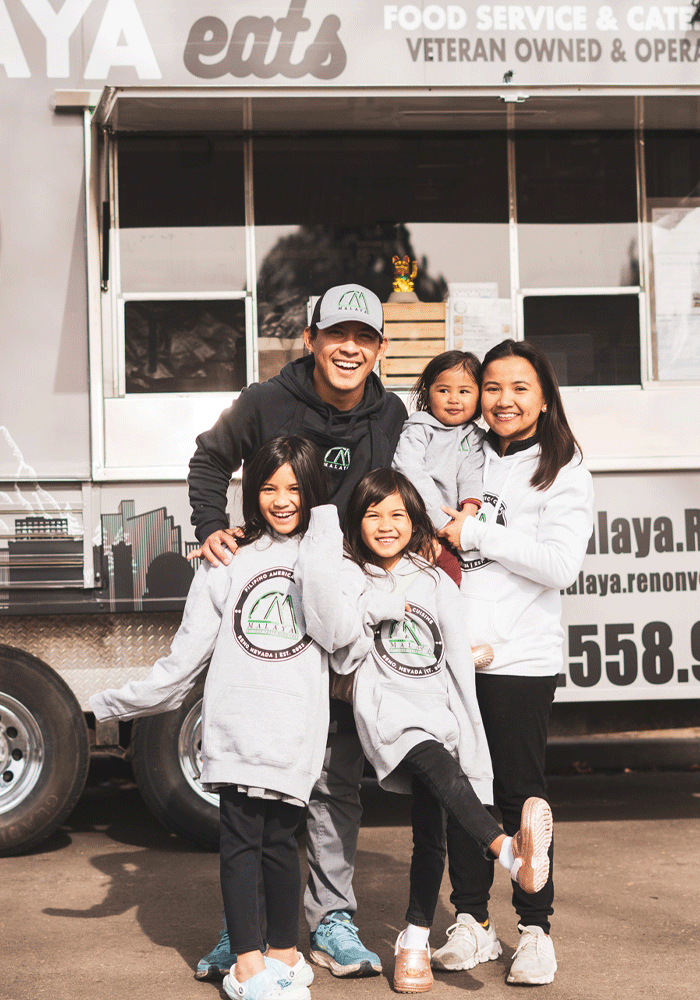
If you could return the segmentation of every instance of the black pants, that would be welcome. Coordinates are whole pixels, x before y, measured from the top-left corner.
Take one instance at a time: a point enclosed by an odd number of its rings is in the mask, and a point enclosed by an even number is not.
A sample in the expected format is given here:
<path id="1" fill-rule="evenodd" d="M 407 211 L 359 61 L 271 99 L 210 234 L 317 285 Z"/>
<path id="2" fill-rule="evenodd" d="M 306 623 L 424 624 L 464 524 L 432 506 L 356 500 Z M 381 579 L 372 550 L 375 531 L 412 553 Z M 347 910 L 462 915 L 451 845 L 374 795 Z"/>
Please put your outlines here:
<path id="1" fill-rule="evenodd" d="M 476 674 L 476 690 L 494 770 L 494 799 L 501 812 L 504 830 L 509 836 L 518 831 L 523 802 L 530 796 L 547 797 L 544 768 L 547 727 L 556 686 L 556 677 L 531 677 Z M 469 913 L 480 923 L 488 918 L 488 902 L 494 875 L 493 861 L 483 855 L 457 824 L 447 819 L 447 846 L 452 889 L 451 900 L 457 913 Z M 523 925 L 539 925 L 548 933 L 554 893 L 551 865 L 554 850 L 550 846 L 550 875 L 545 887 L 536 894 L 527 894 L 513 882 L 513 905 Z"/>
<path id="2" fill-rule="evenodd" d="M 302 814 L 302 808 L 281 801 L 253 798 L 241 793 L 233 785 L 220 788 L 220 865 L 222 894 L 232 953 L 242 953 L 264 949 L 261 927 L 259 887 L 261 872 L 264 894 L 267 942 L 274 948 L 283 949 L 297 946 L 301 880 L 295 832 Z"/>
<path id="3" fill-rule="evenodd" d="M 411 865 L 409 905 L 406 916 L 408 922 L 418 926 L 431 927 L 434 916 L 444 870 L 445 853 L 444 838 L 446 813 L 482 857 L 490 856 L 489 845 L 503 832 L 479 799 L 459 764 L 442 744 L 434 740 L 428 740 L 414 747 L 403 760 L 402 766 L 412 774 L 413 800 L 412 806 L 413 850 Z"/>

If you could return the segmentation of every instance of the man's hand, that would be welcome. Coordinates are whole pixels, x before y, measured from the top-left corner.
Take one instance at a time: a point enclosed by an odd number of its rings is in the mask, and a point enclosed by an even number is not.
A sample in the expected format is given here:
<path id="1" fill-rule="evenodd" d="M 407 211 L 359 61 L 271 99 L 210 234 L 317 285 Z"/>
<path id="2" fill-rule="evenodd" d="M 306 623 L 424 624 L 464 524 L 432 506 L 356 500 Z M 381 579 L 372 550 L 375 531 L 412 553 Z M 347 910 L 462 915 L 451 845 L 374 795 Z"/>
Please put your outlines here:
<path id="1" fill-rule="evenodd" d="M 464 511 L 460 512 L 444 505 L 441 509 L 453 519 L 443 528 L 438 531 L 438 536 L 449 542 L 454 548 L 459 550 L 461 548 L 460 541 L 461 528 L 466 518 L 469 514 Z"/>
<path id="2" fill-rule="evenodd" d="M 194 550 L 187 555 L 187 559 L 204 558 L 214 566 L 219 566 L 221 561 L 225 565 L 229 565 L 231 556 L 238 552 L 237 537 L 242 537 L 243 533 L 240 528 L 230 529 L 217 530 L 210 535 L 199 549 Z"/>

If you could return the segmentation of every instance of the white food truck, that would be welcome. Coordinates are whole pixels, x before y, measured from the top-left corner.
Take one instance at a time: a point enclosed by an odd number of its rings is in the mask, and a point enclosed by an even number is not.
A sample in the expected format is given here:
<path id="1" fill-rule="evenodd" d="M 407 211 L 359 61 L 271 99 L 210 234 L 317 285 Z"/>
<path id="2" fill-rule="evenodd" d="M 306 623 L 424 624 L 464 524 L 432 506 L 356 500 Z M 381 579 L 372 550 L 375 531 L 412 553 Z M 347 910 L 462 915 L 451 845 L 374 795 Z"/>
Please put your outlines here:
<path id="1" fill-rule="evenodd" d="M 217 842 L 217 805 L 198 787 L 201 684 L 179 711 L 130 724 L 96 723 L 87 706 L 91 693 L 143 675 L 170 646 L 194 569 L 185 556 L 195 547 L 185 481 L 195 439 L 247 383 L 272 376 L 301 351 L 308 301 L 332 284 L 359 280 L 388 300 L 394 255 L 418 261 L 417 305 L 388 307 L 391 349 L 380 373 L 388 386 L 406 392 L 425 360 L 448 345 L 482 353 L 507 335 L 544 347 L 557 369 L 569 418 L 596 481 L 595 525 L 583 571 L 563 597 L 567 641 L 552 730 L 565 735 L 690 726 L 697 718 L 700 671 L 700 37 L 694 6 L 613 3 L 385 4 L 372 0 L 170 0 L 0 0 L 0 663 L 0 855 L 31 849 L 63 822 L 79 798 L 93 750 L 128 756 L 148 805 L 172 829 L 206 846 Z"/>

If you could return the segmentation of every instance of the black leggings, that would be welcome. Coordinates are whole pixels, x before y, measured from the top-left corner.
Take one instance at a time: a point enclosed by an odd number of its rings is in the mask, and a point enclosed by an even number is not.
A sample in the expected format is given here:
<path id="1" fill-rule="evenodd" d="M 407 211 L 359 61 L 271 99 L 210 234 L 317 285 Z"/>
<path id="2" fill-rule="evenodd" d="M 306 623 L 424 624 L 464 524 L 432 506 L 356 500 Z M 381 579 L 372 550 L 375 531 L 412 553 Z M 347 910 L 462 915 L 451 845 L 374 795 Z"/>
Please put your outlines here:
<path id="1" fill-rule="evenodd" d="M 557 681 L 556 676 L 537 677 L 476 674 L 476 690 L 494 771 L 494 798 L 502 816 L 505 833 L 512 835 L 519 829 L 522 804 L 530 796 L 547 797 L 544 769 L 547 728 Z M 451 900 L 457 913 L 469 913 L 479 922 L 486 921 L 494 870 L 492 861 L 482 855 L 458 825 L 447 818 L 447 844 L 450 878 L 453 889 Z M 553 847 L 550 845 L 550 873 L 546 885 L 538 893 L 528 894 L 513 881 L 513 905 L 523 925 L 538 925 L 549 934 L 554 892 L 552 876 Z"/>
<path id="2" fill-rule="evenodd" d="M 444 870 L 445 853 L 444 836 L 446 813 L 465 831 L 475 850 L 485 857 L 490 857 L 489 846 L 503 832 L 477 796 L 468 778 L 450 752 L 437 740 L 427 740 L 414 747 L 403 760 L 402 766 L 413 775 L 412 825 L 414 846 L 411 864 L 409 905 L 406 916 L 408 922 L 418 926 L 431 927 L 434 916 Z"/>
<path id="3" fill-rule="evenodd" d="M 297 946 L 301 880 L 295 832 L 302 814 L 302 808 L 279 800 L 254 798 L 237 791 L 235 784 L 220 788 L 220 865 L 222 894 L 232 953 L 243 953 L 265 949 L 261 929 L 261 916 L 266 917 L 266 940 L 272 947 L 282 949 Z M 260 873 L 264 892 L 265 915 L 260 913 Z"/>

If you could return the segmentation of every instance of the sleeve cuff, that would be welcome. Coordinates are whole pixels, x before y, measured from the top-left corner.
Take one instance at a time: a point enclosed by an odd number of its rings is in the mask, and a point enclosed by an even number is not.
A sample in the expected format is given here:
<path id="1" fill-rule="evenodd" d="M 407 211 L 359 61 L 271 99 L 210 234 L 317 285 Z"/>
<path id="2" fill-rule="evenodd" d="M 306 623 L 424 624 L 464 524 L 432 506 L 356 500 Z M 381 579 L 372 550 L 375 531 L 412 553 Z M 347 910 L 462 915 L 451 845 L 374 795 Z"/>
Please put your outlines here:
<path id="1" fill-rule="evenodd" d="M 195 530 L 195 535 L 201 546 L 208 539 L 210 535 L 219 530 L 226 530 L 231 526 L 226 522 L 217 521 L 219 522 L 209 522 L 198 526 Z"/>
<path id="2" fill-rule="evenodd" d="M 475 517 L 466 517 L 462 525 L 460 533 L 460 550 L 467 551 L 474 549 L 476 545 L 479 523 Z"/>

